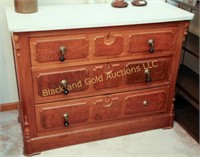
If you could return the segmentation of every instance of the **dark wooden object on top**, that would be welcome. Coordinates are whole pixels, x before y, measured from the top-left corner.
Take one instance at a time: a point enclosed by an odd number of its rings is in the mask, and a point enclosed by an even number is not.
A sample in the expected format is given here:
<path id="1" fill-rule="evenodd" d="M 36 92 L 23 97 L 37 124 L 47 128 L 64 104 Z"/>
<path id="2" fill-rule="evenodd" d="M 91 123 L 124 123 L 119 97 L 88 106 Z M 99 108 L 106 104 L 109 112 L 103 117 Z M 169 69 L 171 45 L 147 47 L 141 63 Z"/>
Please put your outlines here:
<path id="1" fill-rule="evenodd" d="M 132 5 L 137 6 L 146 6 L 147 5 L 147 1 L 145 0 L 132 0 L 131 4 L 132 2 Z"/>
<path id="2" fill-rule="evenodd" d="M 128 3 L 124 0 L 115 0 L 110 4 L 114 7 L 119 8 L 123 8 L 128 6 Z"/>

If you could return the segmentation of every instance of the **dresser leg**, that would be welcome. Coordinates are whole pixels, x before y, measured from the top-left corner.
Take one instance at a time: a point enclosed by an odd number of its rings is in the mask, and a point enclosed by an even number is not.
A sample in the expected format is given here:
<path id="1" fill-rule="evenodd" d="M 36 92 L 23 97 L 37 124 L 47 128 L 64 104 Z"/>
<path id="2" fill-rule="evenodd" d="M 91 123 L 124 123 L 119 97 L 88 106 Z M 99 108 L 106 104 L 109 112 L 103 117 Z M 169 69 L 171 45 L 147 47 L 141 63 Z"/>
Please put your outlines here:
<path id="1" fill-rule="evenodd" d="M 164 130 L 173 128 L 173 124 L 172 126 L 168 126 L 161 128 Z"/>
<path id="2" fill-rule="evenodd" d="M 170 129 L 174 127 L 174 115 L 173 115 L 170 120 L 169 126 L 166 126 L 162 128 L 163 130 Z"/>

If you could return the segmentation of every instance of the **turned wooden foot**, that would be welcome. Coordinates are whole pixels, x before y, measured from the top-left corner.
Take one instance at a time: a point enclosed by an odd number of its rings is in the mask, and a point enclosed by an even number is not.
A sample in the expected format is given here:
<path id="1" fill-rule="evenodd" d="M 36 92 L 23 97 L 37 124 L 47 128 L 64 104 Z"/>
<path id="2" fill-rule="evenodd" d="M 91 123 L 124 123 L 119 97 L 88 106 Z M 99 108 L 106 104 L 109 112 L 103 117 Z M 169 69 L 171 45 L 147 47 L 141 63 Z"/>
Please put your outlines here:
<path id="1" fill-rule="evenodd" d="M 24 153 L 24 155 L 28 157 L 32 157 L 34 155 L 38 155 L 42 153 L 40 152 L 35 152 L 37 153 L 27 154 Z"/>
<path id="2" fill-rule="evenodd" d="M 173 124 L 172 126 L 168 126 L 161 128 L 164 130 L 173 128 Z"/>

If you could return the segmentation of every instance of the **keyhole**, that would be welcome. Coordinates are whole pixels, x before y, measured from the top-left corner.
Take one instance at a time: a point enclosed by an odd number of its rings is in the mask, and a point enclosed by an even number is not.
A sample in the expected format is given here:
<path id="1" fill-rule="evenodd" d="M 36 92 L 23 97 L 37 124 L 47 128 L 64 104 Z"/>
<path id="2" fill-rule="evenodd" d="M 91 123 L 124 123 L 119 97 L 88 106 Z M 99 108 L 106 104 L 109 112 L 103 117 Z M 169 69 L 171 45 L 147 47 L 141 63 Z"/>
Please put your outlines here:
<path id="1" fill-rule="evenodd" d="M 111 36 L 109 32 L 106 37 L 106 39 L 110 39 Z"/>

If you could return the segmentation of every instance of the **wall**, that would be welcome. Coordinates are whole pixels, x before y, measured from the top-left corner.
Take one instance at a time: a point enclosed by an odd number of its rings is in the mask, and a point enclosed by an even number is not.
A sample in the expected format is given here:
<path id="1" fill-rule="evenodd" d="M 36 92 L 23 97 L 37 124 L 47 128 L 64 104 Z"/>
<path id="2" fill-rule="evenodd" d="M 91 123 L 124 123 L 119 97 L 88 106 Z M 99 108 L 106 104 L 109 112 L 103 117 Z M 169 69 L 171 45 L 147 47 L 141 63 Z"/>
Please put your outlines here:
<path id="1" fill-rule="evenodd" d="M 0 0 L 0 14 L 1 18 L 0 29 L 0 35 L 1 39 L 0 46 L 0 104 L 2 103 L 13 102 L 18 101 L 18 97 L 16 84 L 16 80 L 14 66 L 12 51 L 10 38 L 9 31 L 8 33 L 6 22 L 4 10 L 4 6 L 12 6 L 13 4 L 13 0 Z"/>

